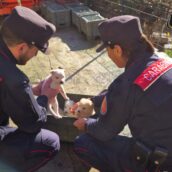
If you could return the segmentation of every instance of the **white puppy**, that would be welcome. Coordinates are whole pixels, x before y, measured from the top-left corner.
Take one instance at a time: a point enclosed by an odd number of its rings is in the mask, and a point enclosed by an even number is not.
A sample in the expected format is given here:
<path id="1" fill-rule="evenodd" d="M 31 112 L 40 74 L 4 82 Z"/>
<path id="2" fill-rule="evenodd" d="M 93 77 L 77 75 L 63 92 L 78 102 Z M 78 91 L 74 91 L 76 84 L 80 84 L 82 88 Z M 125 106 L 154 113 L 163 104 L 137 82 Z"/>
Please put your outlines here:
<path id="1" fill-rule="evenodd" d="M 41 95 L 46 95 L 48 98 L 48 109 L 51 114 L 56 118 L 60 118 L 62 117 L 59 113 L 59 107 L 57 99 L 57 94 L 61 94 L 65 100 L 67 100 L 69 99 L 64 89 L 63 85 L 65 81 L 65 76 L 64 69 L 60 68 L 53 70 L 51 70 L 51 75 L 50 75 L 35 86 L 32 87 L 33 93 L 38 96 Z"/>

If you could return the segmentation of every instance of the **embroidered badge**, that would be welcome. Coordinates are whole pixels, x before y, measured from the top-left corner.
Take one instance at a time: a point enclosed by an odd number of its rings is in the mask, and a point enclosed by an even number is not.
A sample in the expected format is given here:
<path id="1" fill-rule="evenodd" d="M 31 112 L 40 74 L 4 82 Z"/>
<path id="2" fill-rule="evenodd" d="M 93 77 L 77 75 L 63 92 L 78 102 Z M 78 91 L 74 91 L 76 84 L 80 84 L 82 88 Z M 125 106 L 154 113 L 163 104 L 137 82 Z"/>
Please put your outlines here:
<path id="1" fill-rule="evenodd" d="M 107 98 L 105 96 L 101 105 L 101 108 L 100 113 L 103 115 L 105 115 L 107 111 Z"/>
<path id="2" fill-rule="evenodd" d="M 172 68 L 172 61 L 167 59 L 161 59 L 157 61 L 152 64 L 141 73 L 142 74 L 138 76 L 134 82 L 137 85 L 144 91 L 146 91 L 159 77 Z"/>

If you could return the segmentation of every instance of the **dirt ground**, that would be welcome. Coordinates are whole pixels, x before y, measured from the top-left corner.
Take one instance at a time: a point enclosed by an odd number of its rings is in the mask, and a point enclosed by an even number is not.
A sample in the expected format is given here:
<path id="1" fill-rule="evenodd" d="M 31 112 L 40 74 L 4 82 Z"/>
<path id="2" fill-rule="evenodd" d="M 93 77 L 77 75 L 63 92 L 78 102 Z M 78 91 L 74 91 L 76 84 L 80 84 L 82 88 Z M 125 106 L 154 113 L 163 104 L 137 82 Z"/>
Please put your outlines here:
<path id="1" fill-rule="evenodd" d="M 50 70 L 59 67 L 63 67 L 65 70 L 67 80 L 64 86 L 67 92 L 71 93 L 95 95 L 107 87 L 112 80 L 123 70 L 119 69 L 113 64 L 109 58 L 107 58 L 106 52 L 99 56 L 99 55 L 95 50 L 96 46 L 97 48 L 98 41 L 90 42 L 86 41 L 85 36 L 78 32 L 75 28 L 71 27 L 71 28 L 62 29 L 57 31 L 57 32 L 54 36 L 50 41 L 50 49 L 51 53 L 49 55 L 45 55 L 40 52 L 36 57 L 29 61 L 27 65 L 20 67 L 29 77 L 32 83 L 38 82 L 38 81 L 43 79 L 49 74 Z M 94 61 L 93 59 L 97 57 Z"/>

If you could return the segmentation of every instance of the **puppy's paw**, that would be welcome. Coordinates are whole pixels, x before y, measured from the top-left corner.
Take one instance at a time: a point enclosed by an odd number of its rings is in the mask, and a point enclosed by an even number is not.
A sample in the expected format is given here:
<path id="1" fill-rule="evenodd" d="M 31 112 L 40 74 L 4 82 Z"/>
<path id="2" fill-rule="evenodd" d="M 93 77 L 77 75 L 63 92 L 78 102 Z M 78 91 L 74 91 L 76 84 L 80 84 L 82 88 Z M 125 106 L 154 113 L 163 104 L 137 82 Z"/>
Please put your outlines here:
<path id="1" fill-rule="evenodd" d="M 57 119 L 61 119 L 63 117 L 59 114 L 54 114 L 53 116 Z"/>

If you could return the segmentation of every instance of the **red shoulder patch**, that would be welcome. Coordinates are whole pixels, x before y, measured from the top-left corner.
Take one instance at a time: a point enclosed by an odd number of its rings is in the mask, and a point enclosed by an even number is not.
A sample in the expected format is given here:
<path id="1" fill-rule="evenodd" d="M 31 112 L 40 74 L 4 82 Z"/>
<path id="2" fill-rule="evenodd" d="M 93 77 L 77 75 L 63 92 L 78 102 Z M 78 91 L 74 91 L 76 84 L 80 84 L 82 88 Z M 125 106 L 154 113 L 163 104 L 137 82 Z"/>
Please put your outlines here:
<path id="1" fill-rule="evenodd" d="M 137 85 L 144 91 L 148 89 L 159 77 L 172 68 L 172 61 L 167 59 L 161 59 L 153 63 L 147 68 L 138 76 L 134 82 Z"/>
<path id="2" fill-rule="evenodd" d="M 106 96 L 105 96 L 102 102 L 101 107 L 100 113 L 103 115 L 105 115 L 107 111 L 107 100 Z"/>

